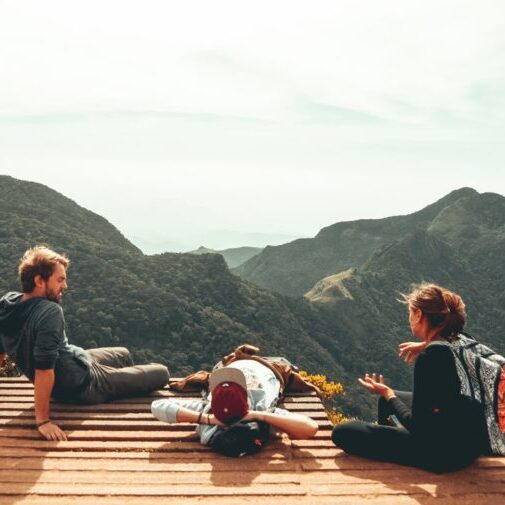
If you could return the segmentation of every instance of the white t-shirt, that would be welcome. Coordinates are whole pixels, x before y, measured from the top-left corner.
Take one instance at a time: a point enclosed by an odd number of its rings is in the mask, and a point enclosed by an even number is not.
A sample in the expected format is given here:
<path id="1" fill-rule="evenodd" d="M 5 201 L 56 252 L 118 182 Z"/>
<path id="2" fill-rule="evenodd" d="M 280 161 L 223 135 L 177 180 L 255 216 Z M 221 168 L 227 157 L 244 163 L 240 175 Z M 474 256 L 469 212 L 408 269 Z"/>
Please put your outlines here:
<path id="1" fill-rule="evenodd" d="M 283 415 L 291 415 L 287 410 L 274 407 L 279 399 L 280 383 L 271 369 L 260 363 L 254 360 L 238 360 L 226 366 L 241 369 L 246 378 L 248 389 L 249 406 L 251 410 L 265 411 L 268 410 Z M 175 423 L 178 409 L 182 407 L 199 412 L 207 413 L 210 409 L 210 394 L 207 401 L 199 400 L 182 400 L 166 399 L 156 400 L 152 403 L 151 408 L 153 415 L 162 421 L 169 423 Z M 201 443 L 206 445 L 219 426 L 215 425 L 210 425 L 200 424 L 196 430 L 200 437 Z"/>

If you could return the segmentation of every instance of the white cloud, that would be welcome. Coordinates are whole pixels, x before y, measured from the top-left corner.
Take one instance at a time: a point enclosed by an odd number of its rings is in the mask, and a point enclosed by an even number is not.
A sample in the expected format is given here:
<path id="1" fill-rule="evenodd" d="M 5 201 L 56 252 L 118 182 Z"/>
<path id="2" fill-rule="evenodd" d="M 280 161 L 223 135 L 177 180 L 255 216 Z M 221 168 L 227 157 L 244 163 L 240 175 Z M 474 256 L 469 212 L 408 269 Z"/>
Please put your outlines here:
<path id="1" fill-rule="evenodd" d="M 299 95 L 324 103 L 387 115 L 402 114 L 388 102 L 411 104 L 417 108 L 454 108 L 462 110 L 469 86 L 504 74 L 503 59 L 496 49 L 505 45 L 505 35 L 500 25 L 505 10 L 500 2 L 447 1 L 352 1 L 307 3 L 290 1 L 245 3 L 241 2 L 91 1 L 21 1 L 0 3 L 1 63 L 4 77 L 0 86 L 0 112 L 13 114 L 75 110 L 160 110 L 277 116 Z"/>

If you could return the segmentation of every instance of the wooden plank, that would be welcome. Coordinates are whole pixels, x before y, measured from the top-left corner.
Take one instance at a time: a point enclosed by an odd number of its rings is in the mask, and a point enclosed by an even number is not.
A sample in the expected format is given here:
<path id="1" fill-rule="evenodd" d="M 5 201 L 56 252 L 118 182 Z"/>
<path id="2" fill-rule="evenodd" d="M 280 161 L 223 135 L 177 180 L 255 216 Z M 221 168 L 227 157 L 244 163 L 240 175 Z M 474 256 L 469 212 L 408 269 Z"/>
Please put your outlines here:
<path id="1" fill-rule="evenodd" d="M 293 448 L 292 454 L 294 459 L 305 458 L 313 458 L 324 459 L 328 458 L 331 459 L 336 457 L 341 452 L 329 439 L 328 442 L 329 443 L 321 445 L 322 444 L 314 445 L 313 443 L 311 447 L 306 446 L 302 448 Z"/>
<path id="2" fill-rule="evenodd" d="M 204 390 L 184 391 L 180 391 L 166 387 L 165 387 L 158 390 L 156 390 L 144 395 L 138 396 L 140 398 L 152 399 L 153 395 L 160 396 L 174 396 L 187 397 L 202 398 Z M 25 381 L 21 382 L 17 381 L 8 383 L 2 382 L 2 378 L 0 378 L 0 391 L 16 390 L 21 391 L 25 394 L 27 392 L 33 392 L 34 386 L 30 383 Z M 288 401 L 304 401 L 308 402 L 313 401 L 319 401 L 319 397 L 315 393 L 309 392 L 304 392 L 296 393 L 288 392 L 283 399 L 288 399 Z"/>
<path id="3" fill-rule="evenodd" d="M 297 440 L 292 440 L 292 447 L 296 449 L 315 448 L 325 448 L 335 450 L 336 448 L 330 438 L 330 433 L 325 433 L 321 439 Z"/>
<path id="4" fill-rule="evenodd" d="M 130 451 L 136 450 L 141 451 L 160 451 L 165 452 L 182 451 L 201 452 L 211 450 L 195 441 L 101 441 L 87 441 L 77 440 L 61 441 L 57 442 L 40 439 L 36 441 L 36 445 L 39 450 L 74 451 L 85 450 L 108 451 L 119 451 L 123 450 Z M 21 438 L 17 439 L 11 438 L 0 439 L 0 447 L 16 447 L 21 448 L 34 446 L 34 440 Z"/>
<path id="5" fill-rule="evenodd" d="M 28 379 L 23 375 L 19 375 L 21 376 L 13 377 L 0 377 L 0 382 L 8 382 L 17 381 L 29 383 Z M 169 379 L 169 383 L 173 383 L 182 380 L 182 377 L 172 377 Z"/>
<path id="6" fill-rule="evenodd" d="M 283 496 L 279 494 L 275 494 L 268 496 L 261 496 L 261 505 L 300 505 L 300 503 L 311 505 L 359 505 L 417 505 L 440 505 L 440 500 L 437 496 L 415 495 L 382 495 L 377 496 L 359 495 L 353 495 L 351 502 L 348 496 Z M 74 505 L 97 505 L 97 499 L 93 497 L 69 495 L 65 496 L 33 496 L 15 495 L 7 497 L 0 497 L 0 505 L 45 505 L 66 505 L 70 503 Z M 157 502 L 166 505 L 202 505 L 202 503 L 211 503 L 221 505 L 258 505 L 258 498 L 251 496 L 236 496 L 220 496 L 218 501 L 210 502 L 201 497 L 167 496 L 157 497 Z M 443 496 L 443 505 L 493 505 L 500 504 L 503 497 L 502 493 L 489 494 L 473 493 L 468 495 L 451 497 L 452 496 Z M 145 505 L 147 501 L 144 497 L 126 496 L 108 496 L 105 501 L 103 497 L 100 502 L 109 505 Z"/>
<path id="7" fill-rule="evenodd" d="M 112 413 L 119 412 L 150 412 L 150 403 L 120 404 L 109 403 L 94 405 L 59 404 L 51 403 L 51 412 L 108 412 Z M 4 400 L 3 402 L 0 402 L 0 409 L 5 410 L 25 410 L 34 409 L 34 405 L 33 402 L 20 401 L 14 400 L 13 401 L 11 396 L 8 401 Z"/>
<path id="8" fill-rule="evenodd" d="M 183 401 L 186 400 L 202 400 L 201 396 L 175 394 L 168 391 L 154 393 L 150 396 L 132 397 L 113 401 L 106 403 L 110 405 L 136 404 L 141 403 L 149 405 L 154 401 L 158 399 L 175 399 Z M 19 403 L 28 402 L 33 399 L 33 391 L 20 389 L 5 389 L 0 392 L 0 399 L 4 402 Z M 315 407 L 322 407 L 322 403 L 317 398 L 311 397 L 286 397 L 278 405 L 289 409 L 293 404 L 298 405 L 305 405 L 309 410 Z M 67 404 L 59 404 L 56 402 L 52 402 L 53 405 L 69 405 Z"/>
<path id="9" fill-rule="evenodd" d="M 202 463 L 220 461 L 220 465 L 224 462 L 233 462 L 236 468 L 237 460 L 225 457 L 209 450 L 201 451 L 157 451 L 156 449 L 148 450 L 125 449 L 120 451 L 103 448 L 99 450 L 93 447 L 89 448 L 81 447 L 77 449 L 72 448 L 65 450 L 56 450 L 44 448 L 26 447 L 0 447 L 0 456 L 5 457 L 7 456 L 14 461 L 18 459 L 22 460 L 29 457 L 43 461 L 57 458 L 63 460 L 79 460 L 83 459 L 106 460 L 111 458 L 116 461 L 133 460 L 139 461 L 144 460 L 159 463 L 167 462 L 177 464 Z M 290 450 L 288 445 L 279 445 L 275 443 L 270 443 L 259 453 L 248 459 L 261 460 L 268 460 L 261 463 L 268 466 L 270 459 L 274 465 L 279 461 L 291 461 L 295 464 L 299 464 L 290 457 Z"/>
<path id="10" fill-rule="evenodd" d="M 397 466 L 393 469 L 386 469 L 381 467 L 364 469 L 333 472 L 320 471 L 304 472 L 302 479 L 303 483 L 312 485 L 319 484 L 330 485 L 345 484 L 380 483 L 393 486 L 404 485 L 410 486 L 429 485 L 440 485 L 447 487 L 461 486 L 458 489 L 451 490 L 450 494 L 472 492 L 472 490 L 463 491 L 461 482 L 463 479 L 467 486 L 476 487 L 482 487 L 484 491 L 490 483 L 503 483 L 504 474 L 502 469 L 490 469 L 475 467 L 471 467 L 456 474 L 435 474 L 420 469 Z"/>
<path id="11" fill-rule="evenodd" d="M 168 453 L 181 451 L 188 452 L 209 452 L 210 448 L 201 444 L 196 440 L 169 441 L 165 440 L 161 441 L 129 441 L 119 440 L 115 441 L 105 440 L 100 440 L 96 441 L 88 440 L 46 441 L 41 438 L 36 441 L 23 438 L 0 438 L 0 448 L 26 448 L 35 447 L 41 451 L 47 450 L 58 451 L 116 451 L 143 451 L 148 452 L 155 451 Z M 280 443 L 289 447 L 291 443 L 288 439 L 284 438 L 274 442 L 278 448 Z"/>
<path id="12" fill-rule="evenodd" d="M 277 494 L 281 491 L 283 495 L 310 495 L 316 497 L 321 495 L 332 496 L 346 496 L 350 499 L 357 495 L 366 495 L 371 496 L 386 495 L 391 500 L 394 495 L 409 495 L 421 498 L 425 496 L 436 496 L 439 500 L 447 496 L 455 497 L 470 494 L 503 493 L 503 482 L 488 482 L 485 487 L 473 482 L 458 480 L 446 482 L 442 486 L 429 483 L 412 485 L 408 481 L 398 485 L 387 484 L 380 482 L 359 483 L 353 484 L 346 483 L 336 484 L 299 485 L 298 483 L 282 483 L 282 485 L 239 481 L 235 478 L 235 485 L 228 481 L 221 482 L 200 483 L 196 480 L 191 484 L 170 482 L 122 483 L 106 483 L 100 482 L 86 483 L 74 482 L 69 490 L 72 495 L 107 496 L 119 495 L 124 496 L 223 496 L 247 495 L 258 496 Z M 14 482 L 0 488 L 0 495 L 62 495 L 62 483 L 30 482 L 31 483 Z"/>
<path id="13" fill-rule="evenodd" d="M 210 472 L 206 471 L 182 472 L 173 473 L 159 469 L 155 471 L 142 471 L 122 470 L 118 471 L 89 469 L 75 470 L 64 469 L 39 471 L 18 468 L 15 472 L 0 469 L 0 490 L 6 484 L 10 486 L 14 483 L 50 483 L 63 485 L 68 484 L 98 484 L 103 485 L 122 484 L 126 486 L 151 484 L 155 486 L 164 485 L 170 485 L 193 484 L 197 486 L 207 485 L 228 486 L 237 486 L 236 465 L 234 470 L 224 471 L 220 469 Z M 241 467 L 240 474 L 240 480 L 244 485 L 259 484 L 279 484 L 283 486 L 287 484 L 300 484 L 301 474 L 294 472 L 270 472 L 254 471 Z"/>
<path id="14" fill-rule="evenodd" d="M 151 456 L 162 456 L 157 453 L 145 455 L 141 458 L 134 458 L 122 459 L 111 453 L 102 453 L 98 458 L 84 457 L 79 452 L 70 457 L 65 458 L 58 455 L 52 458 L 42 457 L 5 458 L 2 462 L 2 470 L 7 474 L 7 479 L 19 470 L 35 470 L 39 472 L 49 470 L 68 471 L 72 470 L 87 471 L 96 471 L 100 470 L 128 472 L 149 472 L 153 473 L 162 472 L 179 472 L 183 473 L 208 472 L 217 470 L 237 473 L 237 460 L 212 453 L 207 457 L 196 457 L 192 460 L 181 461 L 167 456 L 154 458 Z M 240 463 L 240 471 L 259 471 L 276 475 L 279 472 L 302 472 L 301 467 L 298 463 L 290 460 L 278 458 L 272 459 L 263 457 L 258 454 L 253 457 L 241 458 Z M 137 456 L 141 453 L 131 453 Z"/>
<path id="15" fill-rule="evenodd" d="M 3 390 L 15 390 L 13 389 L 20 390 L 29 390 L 33 393 L 33 385 L 30 383 L 10 383 L 8 384 L 0 382 L 0 394 L 1 396 Z"/>
<path id="16" fill-rule="evenodd" d="M 401 469 L 410 467 L 404 467 L 391 463 L 386 463 L 348 455 L 337 449 L 333 449 L 331 456 L 326 458 L 319 455 L 320 450 L 305 450 L 295 457 L 295 461 L 300 463 L 304 471 L 310 471 L 319 470 L 331 472 L 336 472 L 347 469 L 368 471 L 379 469 L 398 472 Z M 503 477 L 505 481 L 505 457 L 479 457 L 470 468 L 492 469 L 494 468 L 503 470 Z M 293 450 L 293 455 L 297 452 Z"/>
<path id="17" fill-rule="evenodd" d="M 153 420 L 154 418 L 150 412 L 134 413 L 123 413 L 119 412 L 115 413 L 106 413 L 88 412 L 84 415 L 79 412 L 53 411 L 51 414 L 51 418 L 56 419 L 87 419 L 118 420 L 118 421 L 122 420 L 132 422 L 136 420 Z M 33 419 L 34 415 L 34 409 L 27 409 L 25 410 L 0 410 L 0 419 L 19 419 L 24 418 Z M 308 415 L 315 420 L 327 420 L 328 418 L 326 412 L 322 411 L 308 412 L 310 411 L 299 411 L 300 414 Z"/>
<path id="18" fill-rule="evenodd" d="M 13 475 L 18 475 L 18 471 L 30 471 L 38 474 L 42 471 L 51 470 L 62 472 L 73 471 L 88 472 L 101 471 L 134 473 L 139 474 L 145 472 L 176 472 L 187 473 L 215 471 L 216 463 L 220 472 L 230 472 L 236 475 L 237 465 L 236 460 L 223 457 L 208 461 L 173 462 L 171 457 L 153 462 L 149 457 L 142 460 L 117 460 L 110 453 L 107 457 L 96 458 L 78 457 L 72 459 L 64 458 L 21 458 L 2 461 L 2 470 L 0 470 L 0 482 L 9 482 Z M 320 468 L 304 472 L 298 463 L 288 460 L 262 461 L 258 456 L 240 459 L 240 472 L 261 472 L 273 474 L 280 472 L 296 472 L 305 477 L 303 482 L 318 483 L 326 483 L 330 481 L 334 483 L 379 480 L 383 482 L 407 481 L 413 484 L 426 481 L 443 483 L 451 481 L 454 475 L 436 475 L 417 469 L 413 469 L 396 465 L 365 465 L 340 467 L 331 473 Z M 491 480 L 503 483 L 504 477 L 503 466 L 491 468 L 475 465 L 455 475 L 458 479 L 462 477 L 483 483 Z"/>
<path id="19" fill-rule="evenodd" d="M 186 393 L 180 393 L 166 390 L 151 393 L 151 394 L 143 396 L 134 396 L 114 401 L 110 403 L 123 403 L 140 402 L 138 401 L 149 403 L 157 399 L 170 398 L 170 399 L 177 398 L 186 400 L 193 399 L 202 399 L 202 397 L 198 395 Z M 33 397 L 34 389 L 22 388 L 7 388 L 3 389 L 0 389 L 0 397 L 13 397 L 28 398 Z M 304 399 L 306 403 L 314 402 L 314 398 L 301 398 L 302 403 Z"/>
<path id="20" fill-rule="evenodd" d="M 51 404 L 51 412 L 63 412 L 67 411 L 74 412 L 150 412 L 150 403 L 132 403 L 126 404 L 122 403 L 110 403 L 94 405 L 54 404 Z M 3 398 L 0 404 L 0 410 L 25 410 L 34 408 L 33 401 L 20 400 L 15 397 L 9 397 L 9 399 Z M 284 404 L 279 405 L 282 408 L 286 408 L 291 411 L 296 412 L 324 412 L 323 404 L 317 403 L 311 404 L 293 404 L 288 406 Z"/>
<path id="21" fill-rule="evenodd" d="M 382 482 L 363 482 L 354 484 L 344 483 L 318 483 L 311 486 L 306 483 L 303 487 L 309 494 L 315 496 L 323 495 L 330 496 L 343 496 L 347 495 L 351 500 L 354 495 L 366 495 L 370 496 L 383 495 L 394 495 L 398 494 L 428 496 L 437 496 L 440 500 L 447 496 L 462 496 L 466 494 L 477 493 L 503 493 L 504 489 L 503 482 L 490 481 L 483 485 L 462 479 L 457 479 L 452 481 L 446 481 L 443 486 L 429 482 L 422 484 L 411 485 L 406 476 L 403 481 L 399 484 L 386 483 Z"/>
<path id="22" fill-rule="evenodd" d="M 136 419 L 130 420 L 104 420 L 82 419 L 58 419 L 58 425 L 63 429 L 78 429 L 83 430 L 87 429 L 91 430 L 126 431 L 136 430 L 151 431 L 159 431 L 165 428 L 175 432 L 184 431 L 192 431 L 196 429 L 196 424 L 184 423 L 178 423 L 169 425 L 160 421 L 156 420 L 151 416 L 150 420 L 140 420 Z M 12 419 L 8 420 L 0 419 L 0 436 L 9 436 L 10 430 L 14 433 L 14 428 L 34 428 L 34 422 L 33 418 L 28 418 Z M 58 416 L 51 416 L 52 420 L 56 421 Z M 3 430 L 5 435 L 1 434 Z M 327 424 L 323 421 L 320 422 Z"/>
<path id="23" fill-rule="evenodd" d="M 13 382 L 20 382 L 29 383 L 28 379 L 23 375 L 16 377 L 0 377 L 0 383 L 4 382 L 8 383 Z M 172 383 L 180 381 L 183 378 L 179 377 L 171 377 L 168 383 Z"/>
<path id="24" fill-rule="evenodd" d="M 440 499 L 435 496 L 384 495 L 380 496 L 354 495 L 351 502 L 348 496 L 318 496 L 316 501 L 314 496 L 307 496 L 302 503 L 313 503 L 317 505 L 368 505 L 417 505 L 440 505 Z M 162 501 L 163 505 L 258 505 L 258 498 L 251 496 L 242 496 L 236 495 L 232 497 L 220 496 L 218 502 L 214 496 L 203 496 L 191 497 L 179 496 L 175 497 L 164 496 Z M 503 493 L 491 494 L 472 493 L 464 496 L 444 496 L 442 505 L 493 505 L 500 504 L 503 497 Z M 68 505 L 70 499 L 65 496 L 28 496 L 17 495 L 10 497 L 0 497 L 0 505 L 12 505 L 13 503 L 25 505 Z M 146 505 L 147 501 L 144 497 L 126 496 L 109 496 L 101 498 L 100 502 L 109 505 Z M 278 494 L 270 496 L 261 496 L 261 505 L 300 505 L 300 496 L 283 496 Z M 83 505 L 97 505 L 96 498 L 84 496 L 73 497 L 69 503 Z"/>
<path id="25" fill-rule="evenodd" d="M 151 420 L 140 420 L 136 419 L 131 421 L 119 420 L 114 420 L 62 419 L 58 420 L 59 426 L 63 429 L 74 429 L 109 430 L 126 431 L 135 429 L 147 431 L 159 430 L 168 428 L 172 431 L 181 431 L 194 430 L 197 424 L 183 423 L 167 424 L 155 419 L 151 416 Z M 6 430 L 8 429 L 28 427 L 34 428 L 34 418 L 30 418 L 8 419 L 10 420 L 0 419 L 0 437 L 2 429 Z M 320 430 L 330 430 L 333 426 L 328 420 L 317 420 L 318 425 Z M 56 421 L 56 417 L 52 415 L 52 419 Z"/>
<path id="26" fill-rule="evenodd" d="M 90 484 L 73 484 L 69 490 L 71 495 L 106 496 L 118 495 L 123 496 L 141 496 L 146 497 L 163 496 L 233 496 L 237 494 L 257 496 L 268 496 L 279 492 L 280 485 L 272 484 L 229 485 L 201 484 L 196 482 L 190 485 L 186 484 L 158 485 L 149 483 L 144 485 L 134 483 L 129 485 L 105 484 L 97 482 Z M 0 495 L 51 495 L 62 496 L 62 484 L 44 483 L 35 482 L 29 485 L 21 483 L 12 483 L 7 487 L 3 486 L 0 490 Z M 304 490 L 299 484 L 282 484 L 282 495 L 302 495 L 306 494 Z"/>
<path id="27" fill-rule="evenodd" d="M 135 431 L 107 431 L 91 430 L 87 431 L 81 430 L 70 430 L 66 432 L 69 441 L 109 441 L 113 440 L 130 441 L 170 441 L 174 440 L 195 441 L 199 440 L 198 436 L 194 430 L 178 431 L 173 431 L 168 429 L 164 431 L 153 431 L 145 432 L 137 430 Z M 0 432 L 0 439 L 4 440 L 19 439 L 37 441 L 41 440 L 41 436 L 36 429 L 2 429 Z"/>
<path id="28" fill-rule="evenodd" d="M 170 441 L 174 440 L 195 441 L 200 440 L 195 431 L 189 427 L 189 430 L 177 431 L 169 429 L 156 431 L 141 431 L 137 430 L 133 431 L 124 431 L 82 430 L 77 429 L 65 431 L 69 441 L 109 441 L 113 440 L 124 441 Z M 36 429 L 4 429 L 0 429 L 0 441 L 17 439 L 32 440 L 41 440 L 41 436 Z M 319 431 L 312 440 L 312 446 L 316 445 L 315 442 L 324 442 L 329 439 L 329 432 L 325 431 Z"/>

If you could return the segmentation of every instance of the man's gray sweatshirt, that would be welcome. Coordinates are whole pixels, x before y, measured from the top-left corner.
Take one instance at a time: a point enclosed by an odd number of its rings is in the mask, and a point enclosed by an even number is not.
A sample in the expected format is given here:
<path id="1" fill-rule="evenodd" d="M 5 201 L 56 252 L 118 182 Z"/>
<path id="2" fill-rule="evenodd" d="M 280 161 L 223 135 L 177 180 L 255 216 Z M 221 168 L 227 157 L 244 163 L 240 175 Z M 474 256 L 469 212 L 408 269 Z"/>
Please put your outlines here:
<path id="1" fill-rule="evenodd" d="M 18 367 L 32 383 L 35 377 L 35 369 L 45 370 L 54 368 L 55 374 L 55 384 L 53 390 L 54 398 L 70 399 L 82 391 L 89 381 L 90 371 L 89 359 L 87 353 L 81 348 L 69 344 L 65 331 L 65 324 L 62 307 L 57 303 L 42 297 L 33 298 L 22 302 L 22 293 L 10 292 L 0 299 L 0 354 L 6 352 L 15 362 Z"/>

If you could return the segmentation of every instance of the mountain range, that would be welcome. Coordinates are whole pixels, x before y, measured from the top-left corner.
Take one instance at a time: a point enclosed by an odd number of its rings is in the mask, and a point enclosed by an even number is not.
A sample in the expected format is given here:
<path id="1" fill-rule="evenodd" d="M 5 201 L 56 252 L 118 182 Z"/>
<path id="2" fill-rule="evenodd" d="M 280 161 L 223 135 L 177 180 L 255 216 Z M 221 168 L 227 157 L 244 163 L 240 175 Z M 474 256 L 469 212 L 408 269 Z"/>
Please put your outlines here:
<path id="1" fill-rule="evenodd" d="M 291 267 L 293 276 L 299 273 L 300 279 L 286 282 L 285 272 L 271 271 L 271 280 L 278 274 L 279 285 L 270 280 L 270 288 L 285 293 L 287 289 L 305 291 L 309 279 L 315 279 L 323 269 L 326 275 L 307 290 L 304 296 L 318 311 L 321 321 L 327 325 L 321 332 L 318 342 L 343 364 L 347 372 L 358 375 L 365 371 L 381 371 L 400 389 L 410 388 L 411 374 L 396 356 L 398 343 L 410 339 L 406 308 L 397 302 L 401 294 L 409 291 L 412 284 L 425 281 L 438 283 L 461 294 L 465 302 L 468 316 L 466 331 L 504 355 L 505 295 L 502 285 L 505 274 L 505 198 L 499 194 L 477 192 L 468 187 L 453 192 L 432 205 L 410 215 L 364 222 L 339 223 L 324 229 L 314 240 L 301 243 L 306 255 L 319 260 L 301 267 L 302 254 L 296 242 L 273 249 L 270 254 L 278 261 L 284 247 L 289 251 L 290 261 L 285 261 L 284 268 Z M 243 266 L 255 262 L 258 266 L 265 251 Z M 329 242 L 334 244 L 335 258 L 331 257 Z M 333 260 L 336 270 L 332 272 L 329 267 Z"/>
<path id="2" fill-rule="evenodd" d="M 411 368 L 397 358 L 397 344 L 410 338 L 406 310 L 397 300 L 400 293 L 408 291 L 412 282 L 434 281 L 460 292 L 467 304 L 470 333 L 503 353 L 505 349 L 502 334 L 505 322 L 505 294 L 501 286 L 505 273 L 505 197 L 463 187 L 413 215 L 338 223 L 325 228 L 313 239 L 298 240 L 282 246 L 268 247 L 231 272 L 221 254 L 144 254 L 103 218 L 43 185 L 0 176 L 0 290 L 18 289 L 16 265 L 25 248 L 41 242 L 68 253 L 72 262 L 69 272 L 70 287 L 63 300 L 70 341 L 85 347 L 125 345 L 132 349 L 137 360 L 167 363 L 173 375 L 184 375 L 202 368 L 209 368 L 236 345 L 246 341 L 260 346 L 266 355 L 285 355 L 307 371 L 322 373 L 343 382 L 348 394 L 341 401 L 347 413 L 371 419 L 376 399 L 356 386 L 356 378 L 365 372 L 382 371 L 393 388 L 410 389 Z"/>
<path id="3" fill-rule="evenodd" d="M 417 212 L 404 216 L 395 216 L 382 219 L 374 219 L 340 222 L 324 228 L 313 238 L 299 239 L 281 246 L 267 246 L 263 251 L 235 269 L 234 273 L 263 287 L 291 296 L 301 296 L 311 289 L 314 284 L 321 279 L 348 269 L 363 266 L 375 252 L 399 237 L 404 236 L 416 230 L 425 230 L 443 209 L 462 198 L 476 194 L 476 190 L 465 188 L 453 192 L 431 205 Z"/>
<path id="4" fill-rule="evenodd" d="M 113 226 L 103 218 L 81 207 L 71 200 L 43 185 L 0 175 L 0 212 L 3 218 L 0 222 L 0 292 L 19 289 L 16 273 L 17 264 L 25 249 L 43 242 L 58 251 L 67 253 L 72 262 L 68 274 L 70 289 L 65 294 L 63 303 L 70 341 L 86 348 L 116 345 L 124 345 L 130 348 L 138 361 L 157 361 L 168 365 L 173 376 L 183 376 L 201 368 L 208 369 L 237 345 L 247 342 L 259 346 L 265 355 L 284 355 L 305 370 L 343 377 L 343 368 L 310 336 L 298 317 L 296 308 L 302 301 L 294 302 L 232 275 L 220 253 L 199 255 L 170 253 L 147 256 L 131 243 Z"/>

